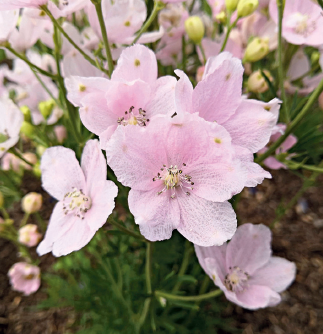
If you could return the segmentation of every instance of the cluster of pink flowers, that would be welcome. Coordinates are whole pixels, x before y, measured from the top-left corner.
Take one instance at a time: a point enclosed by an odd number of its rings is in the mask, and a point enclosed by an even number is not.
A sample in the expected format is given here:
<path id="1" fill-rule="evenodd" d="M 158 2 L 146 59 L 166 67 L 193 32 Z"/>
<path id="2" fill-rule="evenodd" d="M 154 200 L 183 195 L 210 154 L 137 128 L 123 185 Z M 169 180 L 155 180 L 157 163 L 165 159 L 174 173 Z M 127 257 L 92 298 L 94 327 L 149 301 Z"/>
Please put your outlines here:
<path id="1" fill-rule="evenodd" d="M 287 260 L 271 257 L 270 232 L 265 226 L 246 224 L 237 229 L 237 218 L 229 200 L 246 187 L 254 187 L 272 175 L 254 162 L 254 153 L 263 154 L 267 149 L 266 145 L 277 140 L 285 130 L 285 124 L 277 124 L 281 102 L 278 98 L 265 102 L 247 98 L 242 91 L 244 70 L 242 61 L 248 58 L 250 40 L 257 39 L 265 46 L 267 53 L 277 48 L 277 11 L 276 0 L 260 1 L 259 10 L 240 20 L 230 34 L 224 52 L 220 52 L 226 34 L 214 36 L 211 32 L 202 40 L 198 55 L 202 65 L 198 72 L 198 83 L 194 88 L 190 79 L 184 71 L 175 68 L 175 75 L 159 76 L 157 59 L 162 65 L 178 67 L 184 58 L 186 36 L 184 22 L 189 16 L 188 10 L 178 1 L 169 5 L 158 14 L 159 30 L 143 33 L 136 44 L 132 44 L 138 31 L 147 19 L 147 8 L 144 0 L 102 1 L 103 18 L 112 49 L 112 58 L 117 64 L 110 78 L 97 67 L 87 61 L 64 36 L 61 40 L 60 51 L 62 56 L 61 69 L 51 55 L 40 55 L 30 49 L 39 39 L 45 47 L 55 49 L 53 38 L 54 26 L 42 9 L 50 10 L 54 18 L 67 17 L 62 27 L 75 43 L 88 55 L 99 48 L 102 33 L 95 8 L 90 1 L 59 1 L 58 5 L 46 0 L 1 0 L 0 5 L 0 43 L 9 43 L 14 50 L 25 55 L 24 61 L 9 53 L 13 60 L 13 68 L 2 67 L 0 73 L 0 157 L 18 142 L 23 116 L 18 107 L 29 106 L 33 125 L 44 124 L 53 125 L 63 116 L 63 107 L 56 104 L 60 97 L 58 88 L 51 78 L 39 73 L 37 77 L 27 62 L 53 75 L 62 74 L 70 103 L 77 108 L 83 125 L 100 139 L 88 140 L 84 148 L 80 165 L 73 150 L 60 146 L 50 147 L 43 153 L 40 166 L 43 188 L 58 201 L 51 216 L 46 234 L 37 249 L 39 256 L 51 252 L 56 256 L 62 256 L 85 247 L 114 210 L 118 190 L 115 184 L 107 179 L 107 163 L 121 184 L 131 188 L 128 200 L 129 208 L 142 235 L 150 241 L 160 241 L 171 238 L 174 229 L 194 244 L 201 266 L 232 302 L 250 309 L 276 305 L 280 300 L 280 294 L 295 278 L 295 265 Z M 309 0 L 286 0 L 282 37 L 294 45 L 323 46 L 323 22 L 318 5 Z M 40 283 L 40 268 L 24 263 L 18 263 L 10 270 L 9 275 L 14 289 L 29 294 L 37 290 Z M 291 62 L 285 87 L 293 92 L 300 89 L 291 83 L 301 77 L 304 82 L 303 93 L 311 92 L 322 75 L 302 78 L 308 71 L 308 60 L 301 48 Z M 27 225 L 19 232 L 19 242 L 30 247 L 36 246 L 42 237 L 34 226 Z M 69 20 L 69 15 L 81 11 L 86 13 L 90 26 L 80 32 Z M 213 17 L 217 21 L 225 7 L 225 1 L 209 1 Z M 298 140 L 292 134 L 276 151 L 276 155 L 285 154 Z M 63 143 L 67 136 L 65 127 L 57 125 L 54 130 L 56 143 Z M 272 169 L 285 168 L 284 164 L 272 156 L 263 162 Z M 2 162 L 3 166 L 20 168 L 8 152 Z M 201 16 L 208 31 L 215 28 L 196 6 L 191 10 Z M 44 102 L 52 104 L 50 115 L 46 117 L 39 106 Z M 142 44 L 157 42 L 156 53 Z M 99 50 L 103 53 L 101 65 L 106 69 L 105 50 Z M 16 97 L 15 104 L 8 98 L 13 91 Z M 269 16 L 260 10 L 269 7 Z M 20 8 L 24 8 L 17 28 Z M 9 84 L 3 85 L 5 77 Z"/>

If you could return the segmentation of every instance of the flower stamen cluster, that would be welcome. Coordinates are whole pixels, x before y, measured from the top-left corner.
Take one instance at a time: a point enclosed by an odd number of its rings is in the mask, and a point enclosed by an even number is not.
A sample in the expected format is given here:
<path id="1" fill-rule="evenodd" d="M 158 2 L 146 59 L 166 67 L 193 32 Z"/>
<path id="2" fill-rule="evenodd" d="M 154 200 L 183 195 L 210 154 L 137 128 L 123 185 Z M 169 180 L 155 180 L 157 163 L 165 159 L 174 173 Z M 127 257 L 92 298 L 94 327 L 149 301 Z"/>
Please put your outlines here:
<path id="1" fill-rule="evenodd" d="M 225 277 L 224 283 L 226 287 L 229 291 L 236 292 L 241 292 L 248 286 L 247 282 L 250 277 L 249 274 L 240 269 L 240 268 L 236 266 L 234 267 L 229 267 L 230 273 L 228 273 Z"/>
<path id="2" fill-rule="evenodd" d="M 125 116 L 118 118 L 117 123 L 120 125 L 126 126 L 127 125 L 138 125 L 142 127 L 146 126 L 147 124 L 150 120 L 147 118 L 146 117 L 146 111 L 141 108 L 138 109 L 138 114 L 135 115 L 133 111 L 134 110 L 134 106 L 131 106 L 129 110 L 130 111 L 125 111 Z"/>
<path id="3" fill-rule="evenodd" d="M 66 194 L 65 195 L 63 201 L 63 206 L 64 214 L 66 215 L 72 213 L 76 216 L 82 219 L 84 219 L 84 214 L 91 208 L 92 204 L 91 198 L 87 196 L 83 193 L 82 189 L 78 190 L 77 188 L 73 188 L 73 191 Z"/>

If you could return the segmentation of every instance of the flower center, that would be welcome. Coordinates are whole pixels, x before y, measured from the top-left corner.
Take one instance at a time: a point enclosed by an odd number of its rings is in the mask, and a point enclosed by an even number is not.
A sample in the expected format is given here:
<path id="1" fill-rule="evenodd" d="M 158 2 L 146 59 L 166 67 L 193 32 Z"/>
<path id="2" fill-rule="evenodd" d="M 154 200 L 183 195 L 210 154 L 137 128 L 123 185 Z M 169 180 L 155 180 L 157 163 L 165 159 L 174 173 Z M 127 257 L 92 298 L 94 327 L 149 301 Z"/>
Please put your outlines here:
<path id="1" fill-rule="evenodd" d="M 119 125 L 127 126 L 125 125 L 133 125 L 146 126 L 149 121 L 150 120 L 146 118 L 146 111 L 145 111 L 141 108 L 138 109 L 138 111 L 134 111 L 134 106 L 133 106 L 131 107 L 130 107 L 129 111 L 125 111 L 125 116 L 118 118 L 117 122 L 118 122 Z"/>
<path id="2" fill-rule="evenodd" d="M 315 21 L 310 21 L 310 16 L 299 13 L 294 13 L 296 14 L 293 14 L 290 20 L 290 25 L 294 30 L 296 34 L 302 35 L 306 37 L 312 33 L 316 28 L 316 24 Z"/>
<path id="3" fill-rule="evenodd" d="M 73 191 L 68 193 L 64 196 L 63 203 L 63 208 L 65 215 L 72 213 L 76 216 L 84 220 L 84 216 L 87 211 L 91 208 L 92 202 L 90 198 L 83 193 L 82 189 L 78 190 L 77 188 L 73 188 Z"/>
<path id="4" fill-rule="evenodd" d="M 183 170 L 176 165 L 174 166 L 172 165 L 168 168 L 166 168 L 166 165 L 162 165 L 161 172 L 158 172 L 156 177 L 153 178 L 153 182 L 158 180 L 162 181 L 164 188 L 156 194 L 159 195 L 169 190 L 171 191 L 171 198 L 174 199 L 176 195 L 176 188 L 181 189 L 185 194 L 189 196 L 190 194 L 189 190 L 195 189 L 191 186 L 195 184 L 191 181 L 192 177 L 188 175 L 183 173 Z M 183 167 L 187 166 L 184 162 Z"/>
<path id="5" fill-rule="evenodd" d="M 233 292 L 241 292 L 248 286 L 247 282 L 249 278 L 249 274 L 240 269 L 240 268 L 236 266 L 234 267 L 229 267 L 230 273 L 227 274 L 225 278 L 224 283 L 227 289 Z"/>

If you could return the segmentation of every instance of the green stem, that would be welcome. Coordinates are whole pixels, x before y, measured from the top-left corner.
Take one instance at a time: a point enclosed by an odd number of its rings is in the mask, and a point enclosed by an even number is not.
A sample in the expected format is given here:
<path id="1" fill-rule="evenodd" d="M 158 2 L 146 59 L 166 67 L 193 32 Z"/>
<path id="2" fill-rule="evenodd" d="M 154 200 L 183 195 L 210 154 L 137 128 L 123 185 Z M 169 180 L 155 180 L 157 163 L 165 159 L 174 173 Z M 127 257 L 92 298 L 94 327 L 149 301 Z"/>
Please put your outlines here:
<path id="1" fill-rule="evenodd" d="M 51 20 L 54 26 L 55 27 L 59 30 L 68 41 L 72 44 L 74 48 L 78 50 L 86 60 L 92 64 L 93 66 L 98 67 L 96 62 L 81 49 L 71 38 L 64 30 L 49 10 L 46 5 L 39 6 L 48 16 Z M 102 68 L 98 68 L 102 71 L 105 72 Z"/>
<path id="2" fill-rule="evenodd" d="M 10 219 L 10 217 L 7 211 L 4 207 L 1 207 L 0 210 L 1 211 L 4 218 L 6 219 Z"/>
<path id="3" fill-rule="evenodd" d="M 283 0 L 277 0 L 278 16 L 278 50 L 277 48 L 278 54 L 278 69 L 279 83 L 281 94 L 281 96 L 283 103 L 282 107 L 283 111 L 283 120 L 287 125 L 290 121 L 289 112 L 288 110 L 287 101 L 284 84 L 284 73 L 283 69 L 282 50 L 282 24 L 284 8 L 283 7 Z"/>
<path id="4" fill-rule="evenodd" d="M 127 234 L 138 239 L 139 240 L 144 241 L 148 243 L 151 243 L 141 235 L 140 235 L 137 233 L 129 230 L 120 224 L 111 217 L 110 216 L 106 222 L 114 226 L 118 229 L 126 234 Z"/>
<path id="5" fill-rule="evenodd" d="M 287 160 L 286 162 L 286 160 L 282 162 L 287 165 L 290 169 L 303 169 L 319 173 L 323 173 L 323 168 L 318 167 L 309 165 L 304 165 L 300 163 L 300 164 L 292 162 Z"/>
<path id="6" fill-rule="evenodd" d="M 26 225 L 30 216 L 30 213 L 25 213 L 20 225 L 20 227 L 22 227 Z"/>
<path id="7" fill-rule="evenodd" d="M 162 297 L 169 300 L 180 301 L 199 301 L 207 299 L 216 297 L 222 294 L 222 292 L 219 288 L 218 290 L 215 290 L 208 293 L 196 296 L 183 296 L 175 295 L 168 293 L 160 291 L 155 291 L 155 296 L 160 297 Z"/>
<path id="8" fill-rule="evenodd" d="M 303 118 L 310 110 L 312 106 L 316 101 L 323 90 L 323 78 L 317 87 L 311 95 L 307 102 L 303 108 L 287 128 L 285 132 L 276 142 L 272 144 L 268 150 L 263 154 L 258 157 L 255 161 L 255 162 L 260 163 L 272 154 L 286 139 L 293 131 L 299 124 L 300 122 Z"/>
<path id="9" fill-rule="evenodd" d="M 75 119 L 71 104 L 70 103 L 67 98 L 67 93 L 64 82 L 61 72 L 60 67 L 60 46 L 58 29 L 55 25 L 54 28 L 54 33 L 53 38 L 55 46 L 55 58 L 57 69 L 57 78 L 58 84 L 61 90 L 62 94 L 66 107 L 67 113 L 67 117 L 69 120 L 70 128 L 76 140 L 76 142 L 81 142 L 82 140 L 77 130 L 76 125 Z"/>
<path id="10" fill-rule="evenodd" d="M 108 63 L 109 73 L 109 77 L 111 78 L 112 73 L 114 69 L 114 66 L 111 52 L 108 39 L 106 28 L 102 12 L 101 0 L 94 4 L 96 9 L 97 14 L 100 25 L 102 36 L 106 53 Z"/>
<path id="11" fill-rule="evenodd" d="M 20 153 L 17 149 L 13 148 L 12 148 L 8 150 L 8 152 L 13 154 L 21 160 L 28 165 L 32 167 L 34 167 L 34 165 L 25 159 Z"/>
<path id="12" fill-rule="evenodd" d="M 35 215 L 38 222 L 43 233 L 45 233 L 47 228 L 47 224 L 45 222 L 42 218 L 39 212 L 35 212 L 34 215 Z"/>
<path id="13" fill-rule="evenodd" d="M 44 75 L 53 79 L 56 79 L 56 76 L 53 74 L 42 69 L 29 61 L 24 55 L 20 54 L 13 49 L 8 45 L 5 45 L 5 48 L 15 55 L 17 57 L 24 61 L 27 65 L 33 69 L 38 71 L 40 73 Z"/>
<path id="14" fill-rule="evenodd" d="M 153 10 L 150 16 L 144 24 L 138 33 L 133 42 L 134 45 L 139 39 L 144 32 L 146 32 L 149 27 L 152 23 L 156 17 L 159 11 L 165 7 L 165 5 L 163 2 L 155 0 Z"/>
<path id="15" fill-rule="evenodd" d="M 198 44 L 198 48 L 199 47 L 202 54 L 204 64 L 202 65 L 205 65 L 207 60 L 206 57 L 203 46 L 202 46 L 201 42 Z"/>
<path id="16" fill-rule="evenodd" d="M 237 23 L 239 19 L 239 17 L 234 21 L 232 25 L 230 25 L 231 15 L 231 13 L 229 13 L 228 16 L 227 21 L 228 19 L 228 24 L 227 31 L 224 42 L 223 42 L 220 52 L 223 52 L 225 49 L 226 45 L 228 41 L 228 39 L 232 29 L 234 28 Z"/>

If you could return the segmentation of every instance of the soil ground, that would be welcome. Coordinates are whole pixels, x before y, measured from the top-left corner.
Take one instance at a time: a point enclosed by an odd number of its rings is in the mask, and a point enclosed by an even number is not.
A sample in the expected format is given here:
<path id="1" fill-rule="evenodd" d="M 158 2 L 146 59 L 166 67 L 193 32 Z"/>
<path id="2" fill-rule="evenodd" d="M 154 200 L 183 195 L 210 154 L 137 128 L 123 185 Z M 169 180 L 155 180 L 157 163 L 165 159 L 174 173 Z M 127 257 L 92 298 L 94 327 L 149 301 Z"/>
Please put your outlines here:
<path id="1" fill-rule="evenodd" d="M 248 311 L 229 303 L 223 315 L 234 319 L 236 327 L 242 329 L 244 334 L 323 334 L 323 328 L 323 187 L 322 178 L 317 181 L 317 186 L 308 189 L 295 207 L 290 210 L 273 229 L 273 254 L 295 262 L 297 266 L 297 274 L 296 281 L 287 291 L 282 294 L 283 300 L 278 307 L 255 311 Z M 14 245 L 0 238 L 0 334 L 67 334 L 66 325 L 73 321 L 73 315 L 67 309 L 40 311 L 36 308 L 37 302 L 45 298 L 45 294 L 40 290 L 36 293 L 28 297 L 24 297 L 19 293 L 11 290 L 7 276 L 8 269 L 18 260 L 17 251 Z M 298 177 L 287 171 L 281 170 L 273 172 L 273 180 L 267 180 L 253 191 L 246 189 L 242 192 L 241 197 L 236 209 L 241 224 L 249 222 L 254 223 L 261 223 L 269 225 L 274 219 L 276 209 L 281 202 L 287 203 L 303 185 Z M 26 179 L 22 190 L 26 193 L 32 191 L 41 192 L 40 183 Z M 45 193 L 42 216 L 48 219 L 53 205 Z M 40 268 L 45 270 L 55 261 L 50 254 L 41 258 Z M 16 205 L 13 212 L 17 221 L 21 219 L 22 213 L 20 207 Z"/>

